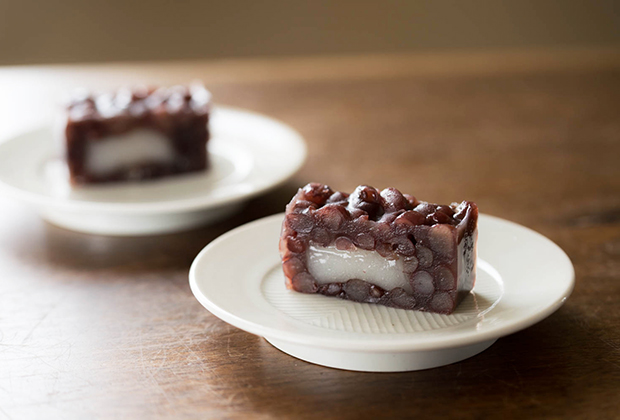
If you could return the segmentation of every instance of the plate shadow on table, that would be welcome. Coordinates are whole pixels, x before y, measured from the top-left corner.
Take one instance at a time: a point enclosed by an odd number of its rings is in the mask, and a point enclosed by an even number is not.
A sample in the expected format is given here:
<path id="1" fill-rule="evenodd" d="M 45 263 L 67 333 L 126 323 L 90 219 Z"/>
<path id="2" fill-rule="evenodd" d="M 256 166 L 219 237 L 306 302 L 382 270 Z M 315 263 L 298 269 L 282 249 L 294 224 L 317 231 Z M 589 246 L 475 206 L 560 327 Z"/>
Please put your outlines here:
<path id="1" fill-rule="evenodd" d="M 313 365 L 284 354 L 262 339 L 240 331 L 231 332 L 225 340 L 209 339 L 209 353 L 218 359 L 227 361 L 211 365 L 222 393 L 241 393 L 255 411 L 276 416 L 292 416 L 299 418 L 371 418 L 400 412 L 406 407 L 412 416 L 418 414 L 428 418 L 458 411 L 466 418 L 494 416 L 501 410 L 503 418 L 523 418 L 528 412 L 559 417 L 575 415 L 596 405 L 601 413 L 617 410 L 620 404 L 610 395 L 608 408 L 600 407 L 600 398 L 590 399 L 612 388 L 599 382 L 599 373 L 612 367 L 604 360 L 611 348 L 601 342 L 592 347 L 595 337 L 577 324 L 577 309 L 569 305 L 542 322 L 528 329 L 500 339 L 490 348 L 477 356 L 452 365 L 422 371 L 398 373 L 367 373 L 344 371 Z M 206 349 L 194 348 L 198 354 Z"/>
<path id="2" fill-rule="evenodd" d="M 31 259 L 33 263 L 39 264 L 43 261 L 57 268 L 75 270 L 87 270 L 91 273 L 98 271 L 114 271 L 119 273 L 136 275 L 145 272 L 154 272 L 164 270 L 180 270 L 187 272 L 193 260 L 203 247 L 219 236 L 228 231 L 253 220 L 284 211 L 284 208 L 301 184 L 293 180 L 266 194 L 249 201 L 240 212 L 229 218 L 211 225 L 184 232 L 163 235 L 136 237 L 120 237 L 86 234 L 67 230 L 48 223 L 38 223 L 27 241 L 19 240 L 14 243 L 16 252 L 23 258 Z"/>

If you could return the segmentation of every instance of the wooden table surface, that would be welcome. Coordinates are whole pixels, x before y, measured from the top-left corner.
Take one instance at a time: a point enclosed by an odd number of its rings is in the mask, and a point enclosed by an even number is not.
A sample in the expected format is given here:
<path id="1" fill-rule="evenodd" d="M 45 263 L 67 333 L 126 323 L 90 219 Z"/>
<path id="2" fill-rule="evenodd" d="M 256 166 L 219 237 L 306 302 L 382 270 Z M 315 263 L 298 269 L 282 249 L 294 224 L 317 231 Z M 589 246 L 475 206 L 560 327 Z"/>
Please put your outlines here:
<path id="1" fill-rule="evenodd" d="M 6 138 L 48 118 L 60 93 L 74 86 L 104 87 L 139 81 L 168 83 L 203 78 L 218 103 L 251 109 L 278 118 L 299 130 L 309 143 L 309 157 L 304 168 L 287 184 L 251 202 L 243 212 L 218 225 L 183 233 L 150 237 L 118 238 L 75 233 L 44 223 L 33 209 L 0 196 L 0 419 L 147 418 L 344 418 L 620 418 L 620 55 L 616 52 L 579 52 L 418 56 L 392 56 L 16 68 L 0 68 L 0 137 Z M 575 265 L 577 286 L 563 308 L 535 326 L 503 338 L 479 356 L 448 366 L 419 372 L 384 374 L 348 372 L 312 365 L 283 354 L 262 339 L 239 330 L 215 318 L 195 300 L 188 286 L 188 269 L 195 255 L 215 237 L 248 221 L 281 211 L 298 186 L 316 180 L 346 191 L 363 182 L 380 187 L 393 186 L 426 200 L 440 202 L 475 200 L 483 212 L 521 223 L 546 235 L 565 250 Z"/>

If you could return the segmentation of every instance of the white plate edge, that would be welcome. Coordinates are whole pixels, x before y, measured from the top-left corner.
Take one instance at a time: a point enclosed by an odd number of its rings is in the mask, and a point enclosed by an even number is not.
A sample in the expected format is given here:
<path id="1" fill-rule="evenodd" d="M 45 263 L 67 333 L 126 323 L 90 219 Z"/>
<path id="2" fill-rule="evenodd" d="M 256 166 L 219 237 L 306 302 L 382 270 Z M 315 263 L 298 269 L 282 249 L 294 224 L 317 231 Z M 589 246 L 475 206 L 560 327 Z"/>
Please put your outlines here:
<path id="1" fill-rule="evenodd" d="M 305 163 L 308 153 L 308 147 L 301 134 L 289 125 L 279 120 L 263 114 L 241 108 L 226 106 L 216 106 L 217 110 L 231 111 L 246 114 L 269 121 L 292 133 L 291 138 L 299 152 L 299 156 L 295 164 L 277 180 L 248 192 L 223 197 L 206 202 L 193 200 L 189 203 L 183 201 L 189 200 L 165 201 L 154 203 L 114 203 L 79 201 L 72 201 L 59 198 L 46 197 L 34 192 L 29 192 L 5 183 L 0 180 L 0 189 L 16 199 L 27 203 L 60 211 L 77 212 L 92 212 L 102 214 L 139 214 L 150 215 L 178 213 L 212 209 L 241 201 L 245 201 L 281 186 L 298 172 Z M 50 124 L 42 124 L 30 130 L 22 130 L 14 135 L 0 141 L 0 147 L 23 136 L 30 135 L 37 131 L 49 130 Z"/>
<path id="2" fill-rule="evenodd" d="M 477 334 L 466 334 L 447 337 L 443 336 L 433 337 L 433 330 L 417 336 L 425 341 L 411 341 L 411 335 L 407 335 L 406 339 L 389 341 L 375 341 L 369 344 L 369 339 L 357 339 L 335 340 L 322 338 L 314 336 L 310 338 L 303 334 L 297 334 L 283 333 L 278 330 L 245 320 L 220 308 L 211 302 L 201 293 L 197 283 L 196 271 L 201 259 L 212 247 L 216 247 L 219 242 L 257 225 L 271 223 L 273 219 L 281 219 L 285 213 L 279 213 L 250 222 L 227 232 L 214 240 L 201 250 L 192 263 L 189 273 L 190 288 L 198 301 L 215 316 L 232 325 L 247 332 L 264 337 L 276 338 L 283 341 L 334 350 L 354 351 L 363 348 L 363 352 L 404 352 L 422 350 L 428 350 L 458 347 L 496 339 L 515 333 L 531 326 L 543 320 L 559 309 L 570 296 L 574 288 L 575 274 L 574 267 L 567 254 L 555 243 L 543 235 L 522 225 L 494 216 L 483 214 L 479 215 L 485 218 L 494 219 L 503 223 L 508 223 L 519 229 L 524 229 L 534 234 L 554 247 L 565 260 L 570 268 L 570 279 L 565 290 L 560 298 L 551 303 L 547 307 L 528 318 L 497 328 L 492 328 Z"/>

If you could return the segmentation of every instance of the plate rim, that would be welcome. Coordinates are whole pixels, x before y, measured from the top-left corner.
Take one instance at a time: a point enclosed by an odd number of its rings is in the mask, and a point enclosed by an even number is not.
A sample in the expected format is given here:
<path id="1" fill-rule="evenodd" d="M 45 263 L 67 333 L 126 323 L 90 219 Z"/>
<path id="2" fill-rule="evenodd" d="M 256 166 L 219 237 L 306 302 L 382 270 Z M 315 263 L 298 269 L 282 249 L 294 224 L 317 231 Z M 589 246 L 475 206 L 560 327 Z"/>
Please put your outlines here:
<path id="1" fill-rule="evenodd" d="M 15 198 L 27 203 L 59 211 L 84 212 L 95 212 L 99 214 L 138 214 L 151 215 L 192 212 L 212 209 L 247 200 L 274 189 L 282 185 L 297 173 L 307 160 L 308 152 L 308 147 L 302 135 L 289 124 L 267 115 L 250 110 L 231 106 L 215 105 L 212 111 L 217 113 L 219 111 L 236 113 L 267 121 L 289 132 L 290 136 L 289 140 L 299 153 L 298 159 L 290 169 L 279 177 L 266 184 L 250 190 L 242 190 L 234 194 L 216 198 L 165 200 L 144 203 L 108 202 L 81 200 L 74 200 L 62 197 L 49 197 L 40 193 L 23 189 L 7 183 L 0 179 L 0 189 Z M 0 155 L 4 146 L 20 140 L 24 137 L 31 136 L 46 131 L 51 132 L 54 125 L 48 122 L 27 130 L 23 130 L 0 141 Z"/>
<path id="2" fill-rule="evenodd" d="M 273 338 L 288 342 L 335 350 L 371 352 L 397 352 L 422 351 L 458 347 L 496 339 L 525 329 L 543 320 L 559 309 L 570 296 L 574 288 L 575 280 L 574 266 L 566 253 L 556 244 L 548 238 L 532 229 L 511 221 L 481 213 L 480 217 L 508 224 L 514 228 L 522 229 L 534 235 L 548 244 L 564 259 L 570 269 L 566 280 L 565 287 L 560 297 L 549 303 L 537 312 L 526 318 L 478 333 L 453 336 L 446 336 L 438 333 L 445 330 L 433 330 L 422 333 L 398 333 L 407 339 L 399 340 L 377 340 L 374 334 L 374 341 L 369 338 L 349 338 L 338 340 L 322 337 L 309 337 L 302 332 L 294 334 L 244 319 L 220 307 L 203 294 L 198 284 L 197 270 L 208 253 L 222 242 L 260 225 L 272 223 L 276 220 L 282 221 L 285 213 L 278 213 L 245 224 L 223 234 L 204 247 L 195 258 L 190 268 L 189 275 L 190 288 L 196 299 L 211 313 L 222 320 L 244 331 L 264 337 Z"/>

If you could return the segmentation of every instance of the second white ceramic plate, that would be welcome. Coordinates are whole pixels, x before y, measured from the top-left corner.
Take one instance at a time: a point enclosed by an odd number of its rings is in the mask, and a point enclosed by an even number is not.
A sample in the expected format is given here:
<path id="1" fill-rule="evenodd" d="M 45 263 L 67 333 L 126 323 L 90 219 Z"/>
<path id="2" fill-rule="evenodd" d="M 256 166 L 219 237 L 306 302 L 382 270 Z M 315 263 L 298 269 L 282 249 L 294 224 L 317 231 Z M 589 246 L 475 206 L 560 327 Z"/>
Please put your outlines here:
<path id="1" fill-rule="evenodd" d="M 211 116 L 210 126 L 212 137 L 207 145 L 212 167 L 205 173 L 179 176 L 143 183 L 114 184 L 71 189 L 66 166 L 59 158 L 52 128 L 48 127 L 23 134 L 0 144 L 0 187 L 16 197 L 37 206 L 43 217 L 56 224 L 75 230 L 93 233 L 116 235 L 137 235 L 163 233 L 185 229 L 229 215 L 245 201 L 254 196 L 283 183 L 299 169 L 305 160 L 306 146 L 301 136 L 289 126 L 265 116 L 242 110 L 216 107 Z"/>
<path id="2" fill-rule="evenodd" d="M 213 314 L 236 327 L 264 337 L 277 348 L 303 360 L 336 368 L 364 371 L 403 371 L 430 368 L 455 362 L 477 354 L 490 346 L 498 338 L 525 328 L 543 319 L 560 307 L 572 291 L 574 279 L 573 267 L 565 253 L 555 244 L 536 232 L 511 222 L 485 215 L 480 215 L 479 228 L 477 280 L 472 294 L 449 316 L 416 311 L 409 311 L 315 295 L 300 294 L 286 289 L 278 252 L 278 240 L 283 218 L 281 214 L 256 221 L 229 232 L 212 242 L 197 256 L 190 270 L 190 284 L 195 297 Z"/>

